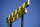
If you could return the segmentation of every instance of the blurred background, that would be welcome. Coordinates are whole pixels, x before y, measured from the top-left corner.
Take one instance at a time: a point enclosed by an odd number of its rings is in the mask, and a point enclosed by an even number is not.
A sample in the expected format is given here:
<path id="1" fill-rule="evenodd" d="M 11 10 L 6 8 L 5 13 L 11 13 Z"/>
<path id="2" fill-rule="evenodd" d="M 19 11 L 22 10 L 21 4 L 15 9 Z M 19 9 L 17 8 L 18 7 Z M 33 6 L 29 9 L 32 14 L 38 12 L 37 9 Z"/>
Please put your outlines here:
<path id="1" fill-rule="evenodd" d="M 27 8 L 27 14 L 24 15 L 24 22 L 23 25 L 24 23 L 23 27 L 40 27 L 40 0 L 30 0 L 30 4 Z M 0 27 L 7 27 L 6 19 L 7 17 L 8 16 L 13 12 L 24 3 L 28 0 L 0 0 Z M 13 23 L 12 22 L 12 27 L 21 27 L 21 16 L 20 18 Z M 8 27 L 10 27 L 9 25 Z"/>

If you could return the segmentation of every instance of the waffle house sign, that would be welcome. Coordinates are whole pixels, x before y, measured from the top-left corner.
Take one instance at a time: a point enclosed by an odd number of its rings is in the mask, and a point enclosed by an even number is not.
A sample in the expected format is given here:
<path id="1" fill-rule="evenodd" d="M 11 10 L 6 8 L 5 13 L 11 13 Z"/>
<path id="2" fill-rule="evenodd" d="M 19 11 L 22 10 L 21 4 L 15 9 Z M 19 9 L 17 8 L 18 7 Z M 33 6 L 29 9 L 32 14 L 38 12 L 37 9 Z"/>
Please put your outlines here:
<path id="1" fill-rule="evenodd" d="M 28 0 L 18 8 L 16 9 L 18 10 L 16 10 L 7 17 L 6 21 L 8 26 L 10 25 L 10 21 L 11 19 L 11 23 L 12 23 L 22 16 L 23 15 L 27 13 L 27 8 L 30 4 L 29 0 Z"/>

